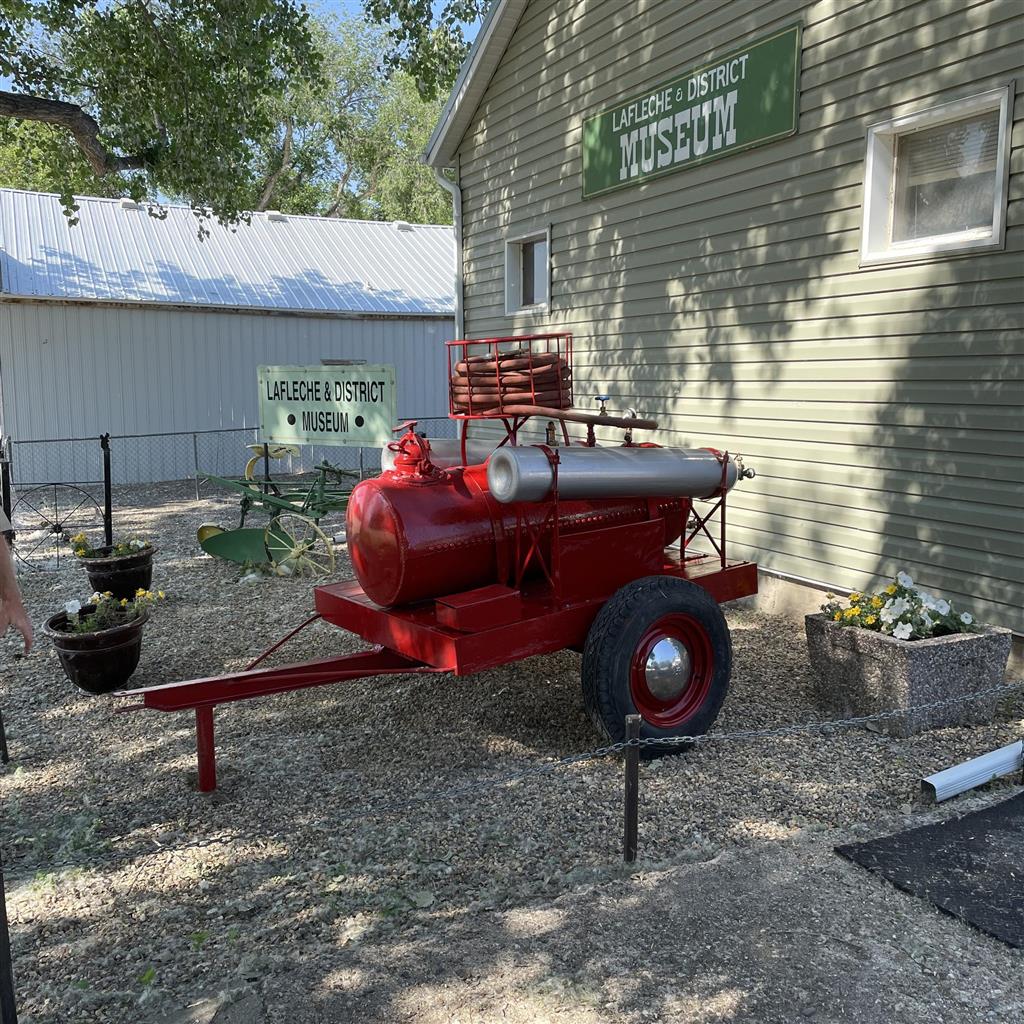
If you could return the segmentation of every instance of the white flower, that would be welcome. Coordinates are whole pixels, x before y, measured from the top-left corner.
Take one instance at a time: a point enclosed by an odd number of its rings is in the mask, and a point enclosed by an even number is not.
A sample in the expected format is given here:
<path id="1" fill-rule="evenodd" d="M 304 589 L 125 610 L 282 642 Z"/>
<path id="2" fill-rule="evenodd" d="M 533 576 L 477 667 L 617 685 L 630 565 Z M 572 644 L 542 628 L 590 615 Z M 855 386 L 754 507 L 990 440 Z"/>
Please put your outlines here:
<path id="1" fill-rule="evenodd" d="M 89 603 L 96 604 L 100 602 L 104 599 L 102 594 L 99 592 L 94 592 L 89 599 Z"/>
<path id="2" fill-rule="evenodd" d="M 943 599 L 940 599 L 936 601 L 934 608 L 940 616 L 944 616 L 948 614 L 950 610 L 950 606 L 948 602 Z"/>
<path id="3" fill-rule="evenodd" d="M 937 600 L 932 594 L 926 591 L 918 591 L 919 598 L 924 608 L 931 610 L 935 609 Z"/>
<path id="4" fill-rule="evenodd" d="M 76 615 L 81 611 L 82 605 L 80 601 L 74 599 L 69 601 L 65 605 L 65 610 L 68 615 Z"/>
<path id="5" fill-rule="evenodd" d="M 899 623 L 894 629 L 892 634 L 895 639 L 908 640 L 912 634 L 912 629 L 909 623 Z"/>
<path id="6" fill-rule="evenodd" d="M 913 587 L 914 582 L 911 576 L 904 571 L 901 571 L 897 574 L 896 579 L 900 586 L 909 589 Z"/>
<path id="7" fill-rule="evenodd" d="M 140 550 L 146 546 L 145 542 L 139 539 L 133 539 L 130 543 L 131 547 L 137 550 Z"/>
<path id="8" fill-rule="evenodd" d="M 909 604 L 905 598 L 901 597 L 889 601 L 884 605 L 879 614 L 880 619 L 885 623 L 889 623 L 893 622 L 906 612 L 909 608 Z"/>
<path id="9" fill-rule="evenodd" d="M 971 625 L 974 621 L 972 616 L 969 613 L 965 612 L 960 615 L 960 621 L 965 625 Z"/>
<path id="10" fill-rule="evenodd" d="M 921 613 L 921 621 L 925 630 L 931 630 L 934 624 L 933 620 L 926 610 Z"/>

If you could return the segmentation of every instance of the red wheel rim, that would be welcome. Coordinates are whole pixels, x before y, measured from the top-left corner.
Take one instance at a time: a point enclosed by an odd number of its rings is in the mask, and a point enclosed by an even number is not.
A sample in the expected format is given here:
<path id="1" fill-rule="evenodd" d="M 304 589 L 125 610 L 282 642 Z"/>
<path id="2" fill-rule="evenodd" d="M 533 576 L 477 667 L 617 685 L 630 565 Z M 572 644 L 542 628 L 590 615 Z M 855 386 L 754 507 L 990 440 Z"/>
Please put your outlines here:
<path id="1" fill-rule="evenodd" d="M 682 613 L 670 613 L 658 619 L 648 627 L 635 648 L 630 667 L 630 691 L 634 707 L 647 723 L 662 730 L 673 729 L 690 719 L 703 704 L 710 690 L 714 664 L 714 658 L 709 635 L 701 623 L 690 615 Z"/>

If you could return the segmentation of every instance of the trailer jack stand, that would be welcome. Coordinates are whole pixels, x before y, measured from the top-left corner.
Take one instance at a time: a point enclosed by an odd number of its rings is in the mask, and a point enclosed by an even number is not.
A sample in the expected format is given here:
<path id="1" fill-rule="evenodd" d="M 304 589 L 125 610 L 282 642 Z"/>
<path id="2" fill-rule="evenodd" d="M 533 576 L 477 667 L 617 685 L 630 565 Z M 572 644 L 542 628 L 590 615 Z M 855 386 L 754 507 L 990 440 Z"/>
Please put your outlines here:
<path id="1" fill-rule="evenodd" d="M 256 668 L 222 676 L 160 685 L 152 687 L 118 692 L 115 696 L 141 698 L 139 702 L 120 708 L 124 712 L 144 708 L 165 711 L 193 710 L 195 714 L 199 792 L 211 792 L 217 787 L 214 733 L 214 708 L 220 704 L 283 693 L 305 688 L 377 676 L 400 674 L 434 673 L 442 670 L 399 654 L 387 648 L 377 647 L 370 650 L 303 663 L 267 668 Z"/>
<path id="2" fill-rule="evenodd" d="M 208 705 L 195 708 L 197 745 L 198 773 L 198 788 L 200 792 L 212 792 L 216 787 L 216 768 L 214 738 L 213 705 Z"/>

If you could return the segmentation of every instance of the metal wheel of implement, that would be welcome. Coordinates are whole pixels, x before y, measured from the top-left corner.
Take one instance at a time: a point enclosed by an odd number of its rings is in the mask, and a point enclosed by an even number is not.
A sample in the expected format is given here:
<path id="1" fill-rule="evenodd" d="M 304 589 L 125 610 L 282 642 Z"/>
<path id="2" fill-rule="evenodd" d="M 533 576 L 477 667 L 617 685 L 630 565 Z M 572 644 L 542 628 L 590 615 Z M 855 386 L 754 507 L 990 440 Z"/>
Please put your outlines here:
<path id="1" fill-rule="evenodd" d="M 335 554 L 331 539 L 311 520 L 298 514 L 284 513 L 274 517 L 265 531 L 265 545 L 269 560 L 285 574 L 318 577 L 326 576 L 333 572 L 335 565 Z"/>
<path id="2" fill-rule="evenodd" d="M 726 696 L 731 670 L 731 639 L 723 613 L 713 598 L 696 584 L 675 578 L 654 576 L 640 579 L 623 587 L 610 598 L 593 623 L 584 648 L 582 678 L 585 707 L 599 729 L 613 742 L 624 739 L 626 715 L 636 713 L 643 717 L 642 737 L 653 738 L 704 734 L 714 722 Z M 680 751 L 677 746 L 643 748 L 647 757 Z"/>
<path id="3" fill-rule="evenodd" d="M 34 487 L 20 494 L 12 509 L 11 520 L 15 533 L 14 554 L 18 562 L 31 569 L 59 568 L 62 559 L 67 560 L 72 556 L 70 538 L 83 530 L 102 528 L 104 524 L 103 512 L 98 501 L 89 491 L 75 485 L 54 483 Z"/>

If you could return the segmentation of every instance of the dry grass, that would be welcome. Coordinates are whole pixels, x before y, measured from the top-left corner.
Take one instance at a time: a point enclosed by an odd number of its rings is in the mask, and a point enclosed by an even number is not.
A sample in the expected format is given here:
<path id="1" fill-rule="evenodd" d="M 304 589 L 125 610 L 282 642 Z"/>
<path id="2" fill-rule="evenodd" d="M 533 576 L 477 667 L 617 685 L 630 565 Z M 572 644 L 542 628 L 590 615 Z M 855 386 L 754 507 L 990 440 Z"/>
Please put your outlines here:
<path id="1" fill-rule="evenodd" d="M 214 795 L 195 792 L 193 721 L 187 715 L 116 714 L 112 700 L 76 693 L 44 640 L 28 659 L 17 659 L 13 636 L 0 640 L 1 697 L 13 758 L 3 780 L 3 832 L 18 988 L 24 1022 L 154 1021 L 199 998 L 225 993 L 218 1021 L 229 1019 L 227 1002 L 252 1021 L 591 1021 L 793 1019 L 770 1016 L 773 984 L 794 991 L 781 960 L 775 973 L 742 952 L 760 949 L 756 936 L 794 913 L 803 890 L 805 936 L 775 940 L 775 949 L 801 948 L 820 976 L 808 978 L 806 1000 L 779 1005 L 820 1009 L 858 913 L 901 941 L 925 943 L 915 954 L 870 947 L 868 960 L 879 968 L 864 984 L 893 985 L 882 978 L 893 962 L 914 975 L 906 1011 L 886 995 L 857 1019 L 997 1020 L 1014 987 L 999 988 L 1001 972 L 1022 967 L 1020 957 L 840 863 L 829 853 L 832 843 L 903 826 L 925 810 L 916 802 L 920 776 L 1021 736 L 1021 702 L 1003 707 L 997 723 L 898 740 L 866 732 L 713 745 L 645 767 L 642 781 L 641 865 L 629 872 L 619 864 L 620 763 L 587 763 L 479 798 L 427 804 L 399 816 L 375 816 L 373 806 L 462 784 L 597 746 L 581 704 L 577 656 L 541 657 L 464 681 L 448 677 L 394 677 L 333 686 L 224 707 L 216 713 L 220 787 Z M 257 651 L 310 613 L 310 583 L 290 578 L 240 584 L 238 568 L 202 556 L 193 540 L 197 524 L 235 518 L 233 500 L 211 497 L 197 504 L 185 485 L 135 489 L 118 497 L 118 532 L 144 532 L 160 545 L 154 582 L 170 597 L 147 625 L 138 686 L 240 668 Z M 815 718 L 800 626 L 742 611 L 729 614 L 736 651 L 733 687 L 717 729 L 736 730 Z M 25 598 L 37 623 L 88 588 L 78 568 L 24 577 Z M 304 659 L 357 648 L 361 641 L 320 623 L 276 660 Z M 734 941 L 706 943 L 679 928 L 701 925 L 698 903 L 745 922 Z M 955 986 L 928 980 L 927 964 L 960 954 L 975 960 Z M 630 934 L 630 907 L 665 911 L 667 920 Z M 770 897 L 778 878 L 794 885 L 793 906 L 785 914 Z M 202 849 L 174 850 L 175 843 L 228 832 L 234 838 Z M 682 909 L 682 880 L 708 888 Z M 830 925 L 814 886 L 825 892 L 839 923 Z M 625 971 L 611 968 L 617 944 Z M 820 937 L 836 932 L 833 954 Z"/>

